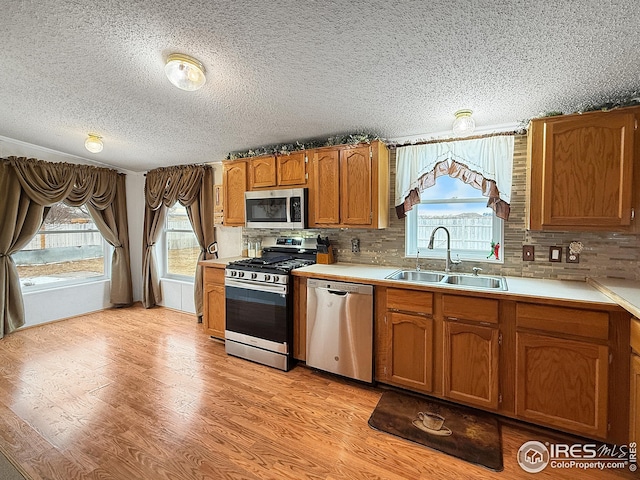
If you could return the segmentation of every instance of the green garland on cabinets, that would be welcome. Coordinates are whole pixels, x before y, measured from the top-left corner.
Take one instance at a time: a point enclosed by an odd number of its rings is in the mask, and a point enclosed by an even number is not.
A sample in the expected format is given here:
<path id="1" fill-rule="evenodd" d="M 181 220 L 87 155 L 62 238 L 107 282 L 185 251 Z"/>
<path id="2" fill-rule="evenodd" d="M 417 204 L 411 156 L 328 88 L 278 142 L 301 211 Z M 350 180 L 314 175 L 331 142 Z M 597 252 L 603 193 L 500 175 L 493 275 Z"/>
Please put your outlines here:
<path id="1" fill-rule="evenodd" d="M 366 133 L 354 133 L 356 134 L 338 135 L 330 137 L 326 140 L 311 140 L 303 142 L 297 141 L 293 143 L 274 145 L 252 149 L 246 151 L 229 153 L 225 159 L 230 160 L 268 155 L 286 155 L 298 151 L 336 145 L 367 143 L 382 139 L 378 135 Z"/>

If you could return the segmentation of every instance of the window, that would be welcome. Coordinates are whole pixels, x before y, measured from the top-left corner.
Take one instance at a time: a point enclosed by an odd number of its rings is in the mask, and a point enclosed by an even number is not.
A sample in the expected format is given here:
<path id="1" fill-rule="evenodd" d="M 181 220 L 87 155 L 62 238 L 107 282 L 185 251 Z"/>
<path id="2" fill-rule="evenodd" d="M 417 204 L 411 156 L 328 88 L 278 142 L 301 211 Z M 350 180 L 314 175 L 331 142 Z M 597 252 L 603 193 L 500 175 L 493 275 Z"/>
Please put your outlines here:
<path id="1" fill-rule="evenodd" d="M 42 288 L 83 282 L 107 277 L 109 273 L 111 248 L 103 238 L 85 207 L 70 207 L 61 202 L 52 206 L 39 231 L 26 247 L 12 255 L 16 264 L 22 288 Z"/>
<path id="2" fill-rule="evenodd" d="M 487 198 L 482 196 L 481 192 L 457 179 L 446 176 L 440 176 L 433 187 L 425 189 L 421 194 L 421 203 L 417 205 L 407 214 L 406 225 L 406 255 L 415 257 L 418 249 L 420 257 L 431 258 L 446 258 L 446 235 L 442 230 L 436 233 L 433 251 L 427 248 L 431 233 L 438 226 L 445 226 L 451 234 L 451 258 L 455 259 L 502 263 L 503 251 L 499 249 L 499 261 L 492 254 L 492 242 L 503 245 L 503 221 L 496 217 L 492 209 L 486 207 Z"/>
<path id="3" fill-rule="evenodd" d="M 193 230 L 187 214 L 186 208 L 177 203 L 167 210 L 165 230 L 166 245 L 165 252 L 165 272 L 167 277 L 187 277 L 194 278 L 198 259 L 201 250 Z"/>

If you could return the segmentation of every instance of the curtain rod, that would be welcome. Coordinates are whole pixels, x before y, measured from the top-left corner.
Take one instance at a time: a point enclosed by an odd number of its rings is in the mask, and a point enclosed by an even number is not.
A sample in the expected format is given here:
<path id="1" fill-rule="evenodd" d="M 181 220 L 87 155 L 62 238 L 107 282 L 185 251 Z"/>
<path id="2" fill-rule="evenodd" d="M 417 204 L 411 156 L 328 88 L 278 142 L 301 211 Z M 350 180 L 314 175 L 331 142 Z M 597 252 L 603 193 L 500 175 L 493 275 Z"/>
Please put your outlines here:
<path id="1" fill-rule="evenodd" d="M 410 142 L 401 144 L 399 143 L 391 143 L 387 144 L 388 148 L 393 149 L 406 146 L 422 145 L 438 143 L 446 143 L 456 141 L 461 141 L 478 139 L 499 136 L 523 135 L 527 134 L 521 130 L 513 130 L 515 131 L 500 132 L 487 134 L 477 135 L 461 138 L 434 139 L 432 140 L 424 140 L 411 143 Z"/>

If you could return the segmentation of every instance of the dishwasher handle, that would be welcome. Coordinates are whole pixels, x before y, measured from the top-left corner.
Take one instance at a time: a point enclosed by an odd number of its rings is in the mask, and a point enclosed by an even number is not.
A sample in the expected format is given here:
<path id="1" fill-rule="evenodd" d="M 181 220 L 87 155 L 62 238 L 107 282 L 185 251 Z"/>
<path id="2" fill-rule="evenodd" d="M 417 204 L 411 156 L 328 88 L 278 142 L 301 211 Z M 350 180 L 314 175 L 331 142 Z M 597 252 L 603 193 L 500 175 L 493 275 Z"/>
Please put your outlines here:
<path id="1" fill-rule="evenodd" d="M 327 289 L 329 294 L 342 296 L 346 296 L 349 292 L 344 291 L 340 291 Z"/>
<path id="2" fill-rule="evenodd" d="M 349 293 L 371 295 L 373 295 L 373 286 L 371 285 L 351 283 L 337 282 L 329 280 L 313 279 L 309 279 L 307 283 L 307 289 L 313 289 L 326 290 L 333 294 L 343 295 Z"/>

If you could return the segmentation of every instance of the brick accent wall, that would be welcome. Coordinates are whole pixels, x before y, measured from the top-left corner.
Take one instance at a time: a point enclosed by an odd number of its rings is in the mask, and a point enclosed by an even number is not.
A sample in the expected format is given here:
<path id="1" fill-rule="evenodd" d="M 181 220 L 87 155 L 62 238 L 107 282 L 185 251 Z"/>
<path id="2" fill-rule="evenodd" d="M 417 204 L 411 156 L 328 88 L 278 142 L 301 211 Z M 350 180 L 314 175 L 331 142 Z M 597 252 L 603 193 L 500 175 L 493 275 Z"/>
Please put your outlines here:
<path id="1" fill-rule="evenodd" d="M 471 272 L 474 266 L 480 266 L 484 274 L 561 279 L 583 280 L 587 277 L 615 277 L 636 280 L 640 280 L 640 235 L 633 234 L 598 232 L 530 232 L 525 229 L 526 171 L 526 151 L 527 137 L 517 135 L 515 140 L 512 200 L 510 219 L 505 224 L 505 240 L 501 250 L 504 260 L 504 264 L 496 264 L 468 261 L 454 267 L 454 271 Z M 390 211 L 390 228 L 379 230 L 353 229 L 311 229 L 300 231 L 261 229 L 244 229 L 243 236 L 252 240 L 266 236 L 300 236 L 305 237 L 328 236 L 336 250 L 338 261 L 361 264 L 375 264 L 415 269 L 415 258 L 408 258 L 404 256 L 405 234 L 404 220 L 398 220 L 393 205 L 389 205 Z M 585 245 L 578 264 L 566 264 L 566 249 L 571 241 L 580 241 Z M 390 199 L 393 204 L 395 186 L 395 151 L 391 150 L 390 159 Z M 445 261 L 421 259 L 422 269 L 443 270 Z M 549 262 L 549 250 L 551 246 L 563 247 L 562 263 Z M 533 245 L 535 249 L 535 261 L 522 261 L 522 245 Z M 351 238 L 360 239 L 360 253 L 351 253 Z"/>

